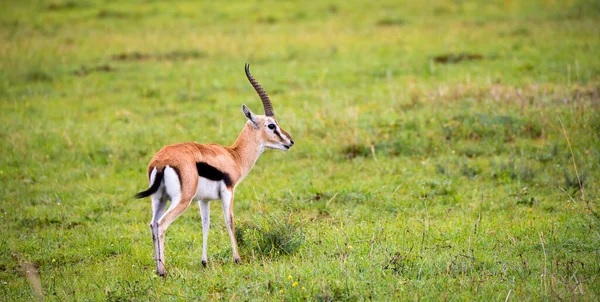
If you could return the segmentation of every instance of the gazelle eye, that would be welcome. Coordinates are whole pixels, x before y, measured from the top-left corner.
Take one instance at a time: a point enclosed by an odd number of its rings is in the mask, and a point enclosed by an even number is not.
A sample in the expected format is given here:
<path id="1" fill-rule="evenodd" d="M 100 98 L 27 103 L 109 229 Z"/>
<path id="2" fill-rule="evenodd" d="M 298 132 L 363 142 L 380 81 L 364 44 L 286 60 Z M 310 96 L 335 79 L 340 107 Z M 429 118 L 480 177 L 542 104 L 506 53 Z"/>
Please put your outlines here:
<path id="1" fill-rule="evenodd" d="M 275 129 L 275 125 L 274 124 L 270 124 L 269 123 L 268 128 L 272 130 Z"/>

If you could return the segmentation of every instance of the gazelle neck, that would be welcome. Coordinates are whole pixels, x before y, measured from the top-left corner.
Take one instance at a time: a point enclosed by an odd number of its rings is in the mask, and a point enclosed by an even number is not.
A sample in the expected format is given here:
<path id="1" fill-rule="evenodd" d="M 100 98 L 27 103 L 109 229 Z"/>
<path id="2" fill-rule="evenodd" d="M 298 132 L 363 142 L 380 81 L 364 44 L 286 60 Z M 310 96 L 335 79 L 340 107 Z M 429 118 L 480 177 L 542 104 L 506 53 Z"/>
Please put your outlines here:
<path id="1" fill-rule="evenodd" d="M 244 177 L 248 174 L 259 157 L 263 153 L 264 149 L 263 145 L 260 141 L 258 135 L 258 131 L 253 128 L 248 122 L 241 132 L 237 139 L 231 147 L 231 149 L 235 151 L 239 157 L 240 161 L 240 165 L 243 170 L 243 175 Z"/>

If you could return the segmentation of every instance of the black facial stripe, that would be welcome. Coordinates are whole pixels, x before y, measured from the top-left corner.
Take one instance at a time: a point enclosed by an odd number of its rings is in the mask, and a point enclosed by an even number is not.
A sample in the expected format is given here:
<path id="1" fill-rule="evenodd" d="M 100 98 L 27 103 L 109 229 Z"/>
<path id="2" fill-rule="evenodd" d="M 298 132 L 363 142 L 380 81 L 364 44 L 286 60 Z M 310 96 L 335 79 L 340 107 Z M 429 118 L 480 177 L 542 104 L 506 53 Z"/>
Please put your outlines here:
<path id="1" fill-rule="evenodd" d="M 226 186 L 229 187 L 233 184 L 230 176 L 226 173 L 224 173 L 218 169 L 204 162 L 197 162 L 196 164 L 199 176 L 215 181 L 219 181 L 223 180 Z"/>
<path id="2" fill-rule="evenodd" d="M 280 139 L 285 140 L 282 136 L 280 132 L 279 133 L 278 129 L 275 129 L 274 131 L 275 133 Z"/>

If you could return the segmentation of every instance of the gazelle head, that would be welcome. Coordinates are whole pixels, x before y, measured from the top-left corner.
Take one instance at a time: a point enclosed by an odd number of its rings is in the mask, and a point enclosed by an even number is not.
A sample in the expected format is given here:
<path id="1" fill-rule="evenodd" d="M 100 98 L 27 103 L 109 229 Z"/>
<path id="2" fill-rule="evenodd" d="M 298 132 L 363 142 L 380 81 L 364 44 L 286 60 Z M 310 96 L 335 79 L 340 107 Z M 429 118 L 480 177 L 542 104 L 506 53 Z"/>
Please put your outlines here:
<path id="1" fill-rule="evenodd" d="M 245 68 L 246 76 L 260 97 L 264 107 L 265 115 L 255 115 L 246 105 L 242 105 L 242 110 L 251 125 L 255 130 L 259 131 L 258 135 L 263 145 L 268 148 L 279 149 L 285 151 L 289 150 L 294 143 L 292 138 L 289 133 L 288 133 L 280 127 L 274 115 L 273 107 L 267 94 L 250 73 L 249 68 L 249 64 L 245 64 Z"/>

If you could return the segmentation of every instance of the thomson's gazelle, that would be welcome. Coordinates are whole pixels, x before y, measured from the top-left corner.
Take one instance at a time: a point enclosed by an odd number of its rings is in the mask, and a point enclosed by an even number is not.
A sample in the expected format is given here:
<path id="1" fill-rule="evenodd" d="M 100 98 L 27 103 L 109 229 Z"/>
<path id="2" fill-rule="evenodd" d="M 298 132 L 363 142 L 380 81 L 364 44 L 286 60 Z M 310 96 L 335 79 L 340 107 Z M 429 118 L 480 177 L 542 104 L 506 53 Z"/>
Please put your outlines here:
<path id="1" fill-rule="evenodd" d="M 203 239 L 202 256 L 202 265 L 207 266 L 207 242 L 210 222 L 209 200 L 221 200 L 227 228 L 233 251 L 233 260 L 237 263 L 241 262 L 234 231 L 233 201 L 235 188 L 250 171 L 265 147 L 288 151 L 294 143 L 291 136 L 280 127 L 275 117 L 272 105 L 267 94 L 250 73 L 248 63 L 245 67 L 246 76 L 262 100 L 265 115 L 256 115 L 250 111 L 246 105 L 242 105 L 242 111 L 248 120 L 234 144 L 230 147 L 212 144 L 183 143 L 165 146 L 151 159 L 147 170 L 150 186 L 147 190 L 136 194 L 136 198 L 151 196 L 153 215 L 150 225 L 152 233 L 157 273 L 162 276 L 166 275 L 164 253 L 165 243 L 164 236 L 169 225 L 187 209 L 193 199 L 199 202 L 202 224 Z M 172 201 L 165 213 L 167 200 Z"/>

